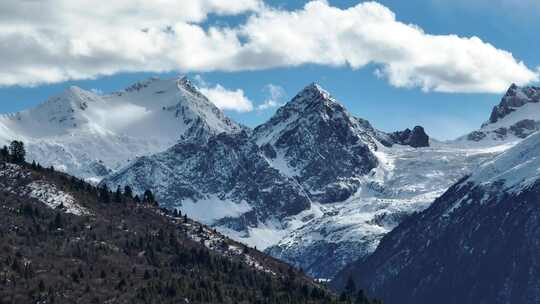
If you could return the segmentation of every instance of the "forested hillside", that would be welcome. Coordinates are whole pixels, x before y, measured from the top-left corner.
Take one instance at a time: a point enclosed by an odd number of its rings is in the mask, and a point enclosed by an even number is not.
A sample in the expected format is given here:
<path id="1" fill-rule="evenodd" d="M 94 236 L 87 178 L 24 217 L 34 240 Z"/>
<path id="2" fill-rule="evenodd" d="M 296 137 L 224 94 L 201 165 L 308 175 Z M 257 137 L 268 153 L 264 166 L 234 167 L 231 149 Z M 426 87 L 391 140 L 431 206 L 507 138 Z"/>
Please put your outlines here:
<path id="1" fill-rule="evenodd" d="M 132 303 L 352 303 L 371 303 L 362 295 L 358 300 L 356 294 L 336 296 L 306 276 L 302 272 L 257 251 L 230 240 L 181 214 L 160 209 L 149 191 L 143 198 L 133 197 L 129 187 L 115 191 L 95 187 L 73 177 L 36 164 L 24 164 L 24 151 L 2 149 L 0 167 L 0 297 L 0 303 Z"/>

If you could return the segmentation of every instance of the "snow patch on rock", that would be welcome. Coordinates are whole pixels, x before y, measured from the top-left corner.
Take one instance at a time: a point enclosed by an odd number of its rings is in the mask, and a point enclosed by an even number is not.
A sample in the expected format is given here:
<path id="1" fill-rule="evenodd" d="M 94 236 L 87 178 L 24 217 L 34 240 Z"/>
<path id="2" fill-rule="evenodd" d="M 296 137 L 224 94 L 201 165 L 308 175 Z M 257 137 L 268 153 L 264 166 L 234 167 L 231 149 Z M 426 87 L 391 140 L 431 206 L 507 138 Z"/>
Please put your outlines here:
<path id="1" fill-rule="evenodd" d="M 28 195 L 33 198 L 38 200 L 53 209 L 58 209 L 68 213 L 80 216 L 84 216 L 92 214 L 88 209 L 78 204 L 73 196 L 67 193 L 60 190 L 55 186 L 41 181 L 34 181 L 26 186 L 29 192 Z"/>

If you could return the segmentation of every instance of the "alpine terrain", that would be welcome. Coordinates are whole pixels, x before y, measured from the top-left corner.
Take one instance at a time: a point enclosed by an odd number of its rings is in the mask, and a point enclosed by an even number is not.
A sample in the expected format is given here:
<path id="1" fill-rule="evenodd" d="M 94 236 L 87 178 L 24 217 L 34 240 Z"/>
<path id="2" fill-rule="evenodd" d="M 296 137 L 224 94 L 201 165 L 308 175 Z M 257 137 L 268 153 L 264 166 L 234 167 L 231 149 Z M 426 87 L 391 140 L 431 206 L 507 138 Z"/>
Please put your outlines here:
<path id="1" fill-rule="evenodd" d="M 343 287 L 351 276 L 362 286 L 383 299 L 386 303 L 537 303 L 540 299 L 540 255 L 540 243 L 540 133 L 535 133 L 508 151 L 485 163 L 454 185 L 440 197 L 425 211 L 412 216 L 384 237 L 376 251 L 365 259 L 360 260 L 337 276 L 334 285 Z"/>
<path id="2" fill-rule="evenodd" d="M 160 208 L 151 200 L 138 201 L 128 187 L 114 193 L 102 188 L 98 188 L 74 177 L 33 164 L 24 163 L 22 148 L 10 154 L 2 150 L 0 157 L 0 213 L 2 220 L 0 224 L 0 303 L 7 303 L 263 303 L 348 304 L 353 300 L 361 304 L 380 303 L 370 300 L 362 293 L 337 296 L 295 268 L 236 242 L 181 214 Z"/>
<path id="3" fill-rule="evenodd" d="M 229 119 L 192 85 L 186 78 L 161 80 L 156 78 L 152 78 L 133 85 L 123 91 L 105 95 L 99 95 L 74 86 L 34 108 L 18 113 L 0 116 L 0 140 L 5 143 L 15 139 L 25 141 L 30 158 L 45 166 L 52 166 L 63 171 L 91 181 L 98 182 L 105 176 L 121 168 L 138 157 L 163 151 L 181 139 L 194 138 L 203 141 L 213 135 L 224 132 L 233 133 L 241 131 L 242 127 Z"/>
<path id="4" fill-rule="evenodd" d="M 129 185 L 137 195 L 151 189 L 162 207 L 175 208 L 235 239 L 257 248 L 301 268 L 308 274 L 318 278 L 329 279 L 350 263 L 373 252 L 383 236 L 414 212 L 422 211 L 453 184 L 480 164 L 491 159 L 531 134 L 539 123 L 538 88 L 511 86 L 487 122 L 477 131 L 453 141 L 441 142 L 430 138 L 421 126 L 389 133 L 378 130 L 367 121 L 352 115 L 326 91 L 316 84 L 309 85 L 278 110 L 272 118 L 252 130 L 229 120 L 185 78 L 169 80 L 149 79 L 120 92 L 101 96 L 75 89 L 79 93 L 53 99 L 32 110 L 2 117 L 3 137 L 28 139 L 30 158 L 84 178 L 98 181 L 112 189 Z M 47 128 L 29 128 L 35 117 L 47 122 Z M 115 111 L 134 112 L 130 119 L 115 119 Z M 60 107 L 67 118 L 48 110 L 53 105 Z"/>
<path id="5" fill-rule="evenodd" d="M 235 239 L 266 250 L 271 254 L 304 269 L 308 274 L 321 278 L 331 278 L 347 264 L 374 251 L 381 238 L 411 213 L 423 210 L 455 182 L 479 164 L 493 157 L 519 141 L 521 137 L 507 137 L 482 143 L 466 138 L 450 142 L 431 141 L 422 127 L 388 134 L 376 129 L 367 121 L 353 116 L 327 92 L 315 84 L 310 84 L 279 110 L 270 120 L 252 130 L 234 134 L 221 134 L 210 138 L 208 146 L 192 141 L 183 141 L 163 153 L 141 158 L 103 181 L 111 187 L 131 184 L 138 192 L 153 188 L 162 206 L 178 208 Z"/>

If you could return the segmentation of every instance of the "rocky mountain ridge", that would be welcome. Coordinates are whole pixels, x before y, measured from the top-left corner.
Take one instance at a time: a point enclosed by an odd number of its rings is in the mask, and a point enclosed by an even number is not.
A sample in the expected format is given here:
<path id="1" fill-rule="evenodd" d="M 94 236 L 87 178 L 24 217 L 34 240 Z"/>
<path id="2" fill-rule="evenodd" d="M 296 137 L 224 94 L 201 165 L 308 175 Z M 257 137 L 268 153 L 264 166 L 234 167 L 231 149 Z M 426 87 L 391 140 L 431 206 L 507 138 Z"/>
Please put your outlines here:
<path id="1" fill-rule="evenodd" d="M 518 141 L 532 134 L 540 129 L 540 88 L 532 86 L 524 87 L 519 87 L 514 84 L 512 84 L 503 97 L 499 105 L 494 107 L 488 121 L 482 125 L 482 128 L 469 134 L 462 139 L 482 143 L 499 142 Z"/>
<path id="2" fill-rule="evenodd" d="M 260 301 L 271 303 L 350 303 L 340 300 L 337 296 L 296 269 L 253 249 L 246 247 L 183 215 L 160 208 L 150 201 L 138 202 L 129 191 L 109 192 L 65 174 L 22 162 L 8 163 L 3 153 L 0 157 L 0 183 L 1 187 L 0 216 L 0 240 L 3 245 L 0 254 L 0 302 L 5 303 L 151 303 L 256 303 Z M 367 304 L 373 303 L 364 296 L 360 300 Z"/>
<path id="3" fill-rule="evenodd" d="M 208 100 L 186 80 L 165 81 L 151 79 L 132 86 L 123 92 L 111 94 L 116 101 L 154 109 L 149 113 L 165 111 L 181 117 L 183 123 L 204 127 L 182 128 L 182 136 L 161 151 L 140 157 L 109 175 L 103 182 L 111 187 L 131 185 L 138 194 L 147 189 L 153 190 L 162 206 L 181 210 L 235 239 L 263 249 L 275 256 L 304 269 L 310 275 L 320 278 L 331 278 L 347 264 L 374 251 L 381 238 L 411 214 L 424 209 L 462 176 L 469 173 L 479 164 L 499 154 L 519 140 L 477 142 L 465 140 L 443 143 L 429 139 L 421 127 L 394 133 L 380 132 L 367 121 L 353 116 L 326 91 L 316 84 L 308 85 L 288 103 L 279 109 L 269 121 L 251 131 L 232 122 L 216 109 L 208 106 Z M 535 113 L 516 110 L 501 120 L 514 119 L 516 114 L 530 118 Z M 185 113 L 198 113 L 193 120 Z M 177 107 L 179 99 L 187 108 Z M 171 125 L 177 127 L 178 119 Z"/>
<path id="4" fill-rule="evenodd" d="M 376 251 L 365 259 L 354 263 L 336 277 L 334 284 L 343 287 L 348 277 L 352 275 L 360 285 L 382 298 L 387 303 L 536 303 L 540 296 L 539 289 L 540 277 L 538 252 L 540 248 L 538 244 L 540 228 L 540 178 L 539 171 L 540 133 L 535 133 L 514 147 L 483 165 L 454 185 L 440 197 L 425 211 L 412 216 L 384 237 Z"/>
<path id="5" fill-rule="evenodd" d="M 192 138 L 197 138 L 204 141 L 210 136 L 223 132 L 232 133 L 239 132 L 244 128 L 228 118 L 194 87 L 186 78 L 161 80 L 156 78 L 152 78 L 133 85 L 123 91 L 105 95 L 100 95 L 75 87 L 71 88 L 36 107 L 22 112 L 0 116 L 0 141 L 7 142 L 16 139 L 26 142 L 29 157 L 45 166 L 53 166 L 58 169 L 95 182 L 114 171 L 119 169 L 138 157 L 153 154 L 164 150 L 180 140 Z"/>

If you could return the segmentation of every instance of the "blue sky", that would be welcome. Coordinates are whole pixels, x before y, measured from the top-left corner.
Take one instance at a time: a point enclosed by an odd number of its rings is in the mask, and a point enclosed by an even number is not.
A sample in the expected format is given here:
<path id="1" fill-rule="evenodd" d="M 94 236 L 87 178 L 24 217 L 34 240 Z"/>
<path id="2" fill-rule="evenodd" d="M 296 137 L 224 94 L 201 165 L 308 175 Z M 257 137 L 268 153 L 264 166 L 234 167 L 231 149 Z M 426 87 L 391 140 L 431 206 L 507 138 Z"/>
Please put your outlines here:
<path id="1" fill-rule="evenodd" d="M 173 77 L 179 74 L 186 74 L 202 86 L 214 88 L 217 84 L 228 90 L 242 90 L 243 94 L 254 106 L 252 111 L 242 112 L 227 110 L 227 114 L 236 120 L 250 126 L 255 126 L 269 118 L 277 107 L 257 111 L 257 106 L 271 98 L 268 85 L 280 88 L 282 95 L 272 96 L 279 102 L 286 102 L 307 84 L 317 82 L 329 91 L 355 115 L 370 120 L 375 127 L 387 131 L 402 129 L 422 124 L 432 136 L 442 139 L 454 138 L 476 128 L 487 119 L 491 109 L 499 100 L 504 90 L 501 85 L 481 84 L 477 86 L 442 89 L 431 87 L 427 89 L 421 85 L 401 86 L 390 80 L 390 76 L 376 77 L 382 66 L 375 61 L 355 67 L 348 64 L 305 62 L 286 64 L 263 63 L 254 70 L 250 68 L 236 68 L 232 71 L 228 68 L 189 68 L 189 57 L 177 68 L 170 68 L 172 72 L 160 73 L 155 71 L 164 68 L 129 67 L 130 72 L 105 72 L 111 76 L 96 76 L 85 70 L 94 80 L 43 79 L 53 84 L 32 83 L 29 87 L 27 78 L 22 76 L 0 87 L 0 112 L 11 112 L 28 108 L 63 90 L 71 85 L 108 92 L 121 89 L 136 81 L 152 76 Z M 489 1 L 479 0 L 474 2 L 458 0 L 451 1 L 435 0 L 382 0 L 378 2 L 394 13 L 398 22 L 419 26 L 428 35 L 457 35 L 462 37 L 478 36 L 483 42 L 512 54 L 516 61 L 522 61 L 530 71 L 535 71 L 540 64 L 540 40 L 535 37 L 540 31 L 540 6 L 534 1 L 521 1 L 509 0 Z M 248 12 L 215 15 L 210 11 L 208 19 L 194 22 L 207 30 L 211 27 L 232 28 L 242 25 L 252 13 Z M 286 12 L 301 10 L 307 1 L 283 1 L 264 1 L 274 9 Z M 345 10 L 358 4 L 358 1 L 337 0 L 328 2 L 328 6 L 336 9 Z M 501 75 L 493 83 L 511 82 L 513 75 Z M 282 45 L 288 52 L 295 53 L 294 43 Z M 41 57 L 33 56 L 31 60 L 40 63 Z M 521 74 L 516 73 L 516 79 L 523 82 Z M 138 72 L 138 70 L 155 70 L 150 72 Z M 75 76 L 70 78 L 88 78 Z M 527 83 L 535 84 L 534 80 Z M 450 61 L 448 69 L 452 68 Z"/>

